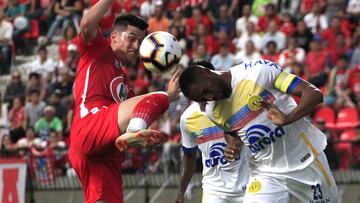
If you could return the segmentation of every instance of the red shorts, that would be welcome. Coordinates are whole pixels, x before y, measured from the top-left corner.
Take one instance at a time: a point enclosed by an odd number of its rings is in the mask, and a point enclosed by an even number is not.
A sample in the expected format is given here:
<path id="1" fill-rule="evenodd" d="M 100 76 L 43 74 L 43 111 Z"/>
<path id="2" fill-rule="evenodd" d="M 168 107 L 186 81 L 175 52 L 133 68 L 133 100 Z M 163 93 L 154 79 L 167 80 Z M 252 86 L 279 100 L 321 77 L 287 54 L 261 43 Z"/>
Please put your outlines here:
<path id="1" fill-rule="evenodd" d="M 121 167 L 124 157 L 122 153 L 115 148 L 115 139 L 119 136 L 118 117 L 118 110 L 119 104 L 114 104 L 107 108 L 103 108 L 95 114 L 88 113 L 88 115 L 72 124 L 71 133 L 71 141 L 69 153 L 69 158 L 72 165 L 78 176 L 84 190 L 85 200 L 86 203 L 92 203 L 102 199 L 108 203 L 123 202 L 123 197 L 121 171 Z"/>

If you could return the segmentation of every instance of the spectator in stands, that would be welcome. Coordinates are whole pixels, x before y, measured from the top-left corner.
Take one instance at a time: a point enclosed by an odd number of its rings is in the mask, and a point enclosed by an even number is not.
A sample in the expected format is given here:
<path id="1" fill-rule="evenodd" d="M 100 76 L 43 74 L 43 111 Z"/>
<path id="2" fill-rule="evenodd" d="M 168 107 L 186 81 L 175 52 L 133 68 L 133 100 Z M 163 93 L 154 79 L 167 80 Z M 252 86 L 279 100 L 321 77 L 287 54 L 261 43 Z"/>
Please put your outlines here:
<path id="1" fill-rule="evenodd" d="M 17 96 L 13 98 L 12 108 L 9 110 L 8 117 L 10 125 L 10 136 L 13 143 L 16 143 L 24 134 L 24 130 L 26 126 L 27 116 L 25 110 L 24 103 L 24 99 L 18 96 Z"/>
<path id="2" fill-rule="evenodd" d="M 29 150 L 33 147 L 37 147 L 37 148 L 41 147 L 41 139 L 39 139 L 36 135 L 35 131 L 33 127 L 28 127 L 25 134 L 26 136 L 18 140 L 16 144 L 18 151 L 19 149 L 19 153 L 21 156 L 25 156 Z"/>
<path id="3" fill-rule="evenodd" d="M 279 4 L 280 12 L 283 13 L 288 13 L 293 17 L 296 19 L 298 19 L 300 16 L 299 10 L 300 8 L 300 0 L 283 0 L 285 1 L 281 1 L 277 4 Z"/>
<path id="4" fill-rule="evenodd" d="M 348 71 L 347 79 L 346 84 L 346 91 L 349 91 L 351 96 L 352 102 L 358 106 L 360 105 L 360 64 L 356 66 L 356 67 L 349 70 Z"/>
<path id="5" fill-rule="evenodd" d="M 201 8 L 193 8 L 192 12 L 192 16 L 186 20 L 186 36 L 189 37 L 193 36 L 195 31 L 200 24 L 203 24 L 203 28 L 207 30 L 204 30 L 204 32 L 210 35 L 211 35 L 211 22 L 209 18 L 205 15 L 203 15 L 200 9 Z M 198 29 L 197 31 L 199 31 Z"/>
<path id="6" fill-rule="evenodd" d="M 323 30 L 326 29 L 328 26 L 328 22 L 326 16 L 327 15 L 322 14 L 321 11 L 320 3 L 316 1 L 314 1 L 312 8 L 312 12 L 309 13 L 305 15 L 304 20 L 304 21 L 306 25 L 311 31 L 314 34 L 320 34 L 322 29 Z"/>
<path id="7" fill-rule="evenodd" d="M 229 0 L 205 0 L 203 3 L 202 7 L 203 11 L 206 11 L 206 15 L 208 16 L 212 23 L 213 24 L 217 23 L 216 22 L 220 17 L 220 7 L 223 5 L 227 6 L 226 7 L 230 6 L 231 1 Z M 228 14 L 231 15 L 231 13 Z"/>
<path id="8" fill-rule="evenodd" d="M 246 31 L 242 33 L 240 38 L 236 39 L 234 39 L 234 42 L 238 50 L 243 50 L 245 47 L 246 42 L 250 40 L 254 43 L 255 47 L 258 51 L 260 51 L 262 47 L 261 41 L 262 39 L 260 35 L 256 32 L 255 28 L 255 24 L 252 22 L 248 22 L 246 26 Z"/>
<path id="9" fill-rule="evenodd" d="M 27 15 L 30 19 L 37 20 L 39 24 L 41 35 L 47 34 L 45 32 L 46 28 L 47 30 L 48 24 L 51 22 L 48 22 L 49 20 L 52 16 L 52 11 L 55 1 L 49 0 L 29 0 L 31 1 L 30 6 L 30 8 L 27 14 Z"/>
<path id="10" fill-rule="evenodd" d="M 60 58 L 61 61 L 65 62 L 67 58 L 68 54 L 68 47 L 70 44 L 74 44 L 74 42 L 73 41 L 77 34 L 74 26 L 70 25 L 67 25 L 69 26 L 65 28 L 63 33 L 63 37 L 58 43 L 59 50 L 58 48 L 58 50 Z"/>
<path id="11" fill-rule="evenodd" d="M 15 96 L 25 97 L 25 90 L 26 88 L 21 79 L 21 75 L 20 71 L 16 70 L 14 70 L 11 75 L 11 77 L 10 81 L 7 85 L 5 91 L 4 97 L 4 101 L 7 103 L 12 103 L 13 100 Z"/>
<path id="12" fill-rule="evenodd" d="M 276 8 L 275 4 L 271 3 L 270 3 L 266 5 L 265 10 L 265 15 L 259 17 L 259 20 L 257 25 L 260 32 L 264 32 L 268 31 L 268 28 L 271 21 L 275 22 L 277 26 L 277 27 L 281 27 L 282 23 L 280 18 L 277 14 L 276 12 Z"/>
<path id="13" fill-rule="evenodd" d="M 261 55 L 256 50 L 254 44 L 254 43 L 250 40 L 246 42 L 246 44 L 245 49 L 238 51 L 235 56 L 234 61 L 234 65 L 240 64 L 240 63 L 251 60 L 260 59 L 261 57 Z"/>
<path id="14" fill-rule="evenodd" d="M 57 91 L 63 96 L 61 97 L 68 97 L 72 95 L 73 82 L 70 78 L 70 71 L 68 68 L 64 67 L 65 68 L 60 68 L 58 72 L 59 76 L 59 79 L 50 85 L 48 94 L 49 93 L 53 93 Z"/>
<path id="15" fill-rule="evenodd" d="M 38 74 L 38 73 L 32 72 L 34 73 L 30 73 L 28 79 L 26 86 L 26 94 L 27 96 L 31 94 L 29 93 L 34 90 L 39 90 L 40 92 L 40 100 L 44 100 L 46 95 L 46 88 L 43 86 L 46 86 L 42 83 L 41 79 L 41 75 Z M 28 97 L 26 100 L 27 101 L 29 101 Z"/>
<path id="16" fill-rule="evenodd" d="M 299 46 L 305 50 L 307 53 L 309 50 L 309 45 L 313 38 L 313 35 L 311 31 L 307 28 L 305 22 L 302 20 L 298 20 L 296 26 L 296 30 L 294 34 L 294 36 L 297 40 Z"/>
<path id="17" fill-rule="evenodd" d="M 252 8 L 251 6 L 252 12 L 253 14 L 258 17 L 265 15 L 266 6 L 270 3 L 272 3 L 272 0 L 254 0 L 252 3 Z"/>
<path id="18" fill-rule="evenodd" d="M 77 45 L 73 44 L 69 44 L 67 48 L 67 59 L 66 57 L 65 61 L 61 61 L 59 65 L 60 68 L 68 68 L 70 72 L 68 73 L 71 74 L 74 78 L 75 76 L 78 64 L 80 60 L 80 54 L 77 48 Z"/>
<path id="19" fill-rule="evenodd" d="M 343 11 L 344 10 L 345 10 L 346 3 L 343 2 L 345 1 L 337 0 L 327 0 L 326 3 L 326 13 L 327 19 L 331 19 L 338 14 L 338 13 Z"/>
<path id="20" fill-rule="evenodd" d="M 58 150 L 63 150 L 67 148 L 66 144 L 63 140 L 62 142 L 61 136 L 57 133 L 59 132 L 52 130 L 50 130 L 49 135 L 49 139 L 47 144 L 47 148 L 48 147 L 52 149 L 57 151 Z M 58 154 L 54 155 L 56 156 L 60 155 Z M 55 158 L 58 159 L 62 157 L 60 157 Z"/>
<path id="21" fill-rule="evenodd" d="M 319 40 L 315 40 L 310 43 L 310 50 L 306 55 L 304 63 L 305 65 L 305 70 L 306 78 L 308 78 L 308 81 L 318 87 L 324 86 L 327 80 L 327 73 L 328 71 L 326 66 L 327 56 L 327 52 L 321 47 L 321 43 Z"/>
<path id="22" fill-rule="evenodd" d="M 307 80 L 304 69 L 303 63 L 294 63 L 291 67 L 290 73 L 291 73 L 298 76 L 299 77 L 305 80 Z"/>
<path id="23" fill-rule="evenodd" d="M 219 9 L 219 17 L 215 22 L 214 27 L 214 31 L 217 32 L 222 31 L 228 33 L 228 36 L 231 37 L 235 35 L 235 23 L 234 19 L 230 16 L 228 14 L 228 7 L 226 4 L 222 4 Z"/>
<path id="24" fill-rule="evenodd" d="M 216 70 L 221 71 L 226 71 L 231 67 L 233 66 L 234 62 L 234 55 L 230 52 L 228 47 L 227 44 L 222 44 L 220 47 L 220 52 L 212 57 L 211 62 L 214 66 Z"/>
<path id="25" fill-rule="evenodd" d="M 33 73 L 33 72 L 37 73 L 42 76 L 41 77 L 42 81 L 51 81 L 53 78 L 54 73 L 57 66 L 58 65 L 52 58 L 48 57 L 48 52 L 46 47 L 44 46 L 40 46 L 37 51 L 38 55 L 34 61 L 29 63 L 27 68 L 27 72 L 29 73 Z"/>
<path id="26" fill-rule="evenodd" d="M 354 44 L 354 46 L 351 58 L 350 67 L 351 68 L 352 68 L 356 67 L 360 65 L 360 34 L 359 35 L 356 39 L 355 37 Z M 358 32 L 360 33 L 360 25 L 358 29 L 359 30 Z"/>
<path id="27" fill-rule="evenodd" d="M 55 110 L 55 114 L 54 116 L 60 119 L 64 124 L 66 121 L 67 110 L 68 110 L 61 100 L 61 99 L 63 96 L 63 95 L 59 89 L 55 89 L 53 93 L 50 96 L 48 100 L 48 105 L 52 106 Z"/>
<path id="28" fill-rule="evenodd" d="M 351 42 L 351 35 L 350 31 L 345 28 L 340 26 L 341 21 L 340 17 L 336 16 L 335 16 L 333 17 L 332 17 L 330 22 L 330 26 L 322 31 L 321 34 L 321 39 L 326 42 L 327 42 L 329 49 L 333 50 L 334 49 L 335 49 L 336 44 L 334 43 L 338 34 L 342 34 L 342 35 L 345 39 L 346 46 L 350 46 Z"/>
<path id="29" fill-rule="evenodd" d="M 348 14 L 355 18 L 358 17 L 360 17 L 360 1 L 356 0 L 349 0 L 348 3 L 347 8 L 346 10 Z"/>
<path id="30" fill-rule="evenodd" d="M 277 46 L 276 42 L 272 41 L 270 41 L 266 44 L 266 48 L 262 51 L 264 51 L 264 53 L 261 57 L 261 58 L 272 61 L 276 63 L 278 62 L 280 54 L 279 53 L 277 50 Z"/>
<path id="31" fill-rule="evenodd" d="M 184 18 L 182 12 L 184 11 L 180 8 L 182 7 L 178 7 L 174 12 L 173 17 L 170 22 L 170 27 L 174 27 L 174 26 L 178 28 L 179 30 L 179 35 L 181 36 L 185 36 L 186 30 L 186 19 Z"/>
<path id="32" fill-rule="evenodd" d="M 20 0 L 9 0 L 9 3 L 6 12 L 6 20 L 7 20 L 14 23 L 14 29 L 13 36 L 15 41 L 21 34 L 22 34 L 26 32 L 29 28 L 29 24 L 26 17 L 25 19 L 26 10 L 26 6 L 24 4 L 20 4 L 19 1 Z M 24 21 L 25 24 L 20 26 L 17 26 L 17 19 L 21 19 L 19 18 L 24 18 Z"/>
<path id="33" fill-rule="evenodd" d="M 149 33 L 157 31 L 167 31 L 169 27 L 170 23 L 170 21 L 164 14 L 164 5 L 162 1 L 163 0 L 156 0 L 155 5 L 155 10 L 154 17 L 152 17 L 150 18 L 148 23 L 149 23 L 148 31 Z"/>
<path id="34" fill-rule="evenodd" d="M 36 122 L 42 115 L 44 109 L 46 105 L 40 98 L 40 90 L 38 89 L 34 89 L 29 92 L 29 102 L 27 102 L 25 106 L 25 110 L 27 117 L 27 124 L 26 126 L 30 127 L 34 127 Z"/>
<path id="35" fill-rule="evenodd" d="M 305 50 L 297 46 L 297 43 L 296 38 L 294 38 L 292 37 L 287 39 L 287 49 L 283 50 L 280 54 L 279 61 L 278 60 L 279 65 L 290 72 L 292 65 L 294 65 L 296 63 L 303 63 L 305 56 Z"/>
<path id="36" fill-rule="evenodd" d="M 1 144 L 2 144 L 1 148 L 1 152 L 0 156 L 3 157 L 11 158 L 12 157 L 18 157 L 18 153 L 16 144 L 13 143 L 11 139 L 9 134 L 7 134 L 2 137 L 2 141 Z"/>
<path id="37" fill-rule="evenodd" d="M 204 43 L 200 43 L 196 45 L 191 59 L 190 62 L 191 63 L 199 61 L 203 61 L 204 60 L 208 61 L 210 60 L 210 56 L 206 51 L 206 45 Z"/>
<path id="38" fill-rule="evenodd" d="M 219 53 L 221 44 L 226 44 L 228 46 L 229 50 L 231 53 L 235 53 L 236 52 L 236 48 L 231 38 L 227 32 L 223 31 L 219 31 L 217 34 L 216 39 L 214 43 L 214 54 L 215 54 Z"/>
<path id="39" fill-rule="evenodd" d="M 140 8 L 140 16 L 141 16 L 146 19 L 150 18 L 153 13 L 154 9 L 154 5 L 153 5 L 151 0 L 145 0 L 141 3 Z"/>
<path id="40" fill-rule="evenodd" d="M 253 23 L 253 25 L 257 25 L 258 19 L 256 16 L 251 13 L 251 8 L 249 4 L 247 4 L 243 6 L 242 11 L 242 16 L 236 20 L 236 30 L 238 38 L 240 36 L 247 31 L 247 26 L 249 22 Z"/>
<path id="41" fill-rule="evenodd" d="M 186 39 L 184 34 L 186 33 L 182 32 L 181 31 L 181 27 L 179 26 L 171 25 L 169 28 L 169 33 L 173 35 L 178 41 L 180 45 L 182 44 L 186 44 Z"/>
<path id="42" fill-rule="evenodd" d="M 64 29 L 71 23 L 73 24 L 78 32 L 80 31 L 79 21 L 81 13 L 83 8 L 82 3 L 80 0 L 74 0 L 70 1 L 66 0 L 56 0 L 54 5 L 54 9 L 55 19 L 52 23 L 46 35 L 46 39 L 45 43 L 50 42 L 51 42 L 53 36 L 58 28 L 58 27 L 62 25 L 62 30 L 66 30 Z"/>
<path id="43" fill-rule="evenodd" d="M 62 123 L 61 119 L 55 116 L 55 108 L 51 106 L 46 106 L 44 109 L 43 113 L 43 117 L 42 117 L 36 122 L 34 127 L 37 134 L 42 140 L 46 141 L 48 140 L 50 131 L 53 130 L 57 132 L 61 135 L 62 135 L 62 131 L 63 127 L 62 128 Z"/>
<path id="44" fill-rule="evenodd" d="M 207 53 L 210 55 L 212 55 L 216 54 L 216 41 L 213 35 L 209 34 L 206 29 L 204 24 L 198 24 L 195 32 L 193 37 L 191 36 L 187 36 L 187 40 L 188 39 L 192 40 L 193 44 L 196 44 L 201 43 L 206 44 Z"/>
<path id="45" fill-rule="evenodd" d="M 282 24 L 280 27 L 280 31 L 284 33 L 286 36 L 287 37 L 292 37 L 294 33 L 296 30 L 296 28 L 293 22 L 292 23 L 292 18 L 289 13 L 282 13 L 281 15 L 281 19 L 283 23 Z"/>
<path id="46" fill-rule="evenodd" d="M 2 96 L 0 93 L 0 148 L 1 146 L 1 142 L 3 138 L 4 135 L 9 134 L 9 129 L 8 112 L 8 106 L 7 104 L 3 102 Z"/>
<path id="47" fill-rule="evenodd" d="M 339 56 L 344 55 L 348 56 L 351 54 L 351 50 L 349 46 L 346 45 L 345 36 L 341 33 L 337 33 L 334 41 L 331 41 L 331 43 L 328 43 L 324 41 L 322 41 L 327 48 L 327 49 L 330 59 L 328 62 L 330 67 L 331 66 L 336 65 L 337 61 L 337 58 L 338 60 Z"/>
<path id="48" fill-rule="evenodd" d="M 262 48 L 265 48 L 266 44 L 270 41 L 275 41 L 277 45 L 278 51 L 279 51 L 283 50 L 285 46 L 286 38 L 285 34 L 279 31 L 277 25 L 275 21 L 271 21 L 269 22 L 268 31 L 263 35 L 262 40 Z"/>
<path id="49" fill-rule="evenodd" d="M 13 28 L 14 30 L 12 23 L 6 20 L 5 21 L 5 17 L 4 10 L 0 8 L 0 59 L 0 75 L 10 74 L 9 73 L 10 71 L 12 47 L 11 42 L 12 44 Z"/>
<path id="50" fill-rule="evenodd" d="M 338 59 L 335 67 L 332 68 L 330 73 L 329 76 L 327 87 L 326 97 L 335 97 L 336 99 L 335 108 L 340 108 L 344 106 L 348 106 L 352 107 L 356 106 L 352 102 L 350 98 L 350 94 L 351 92 L 346 88 L 347 82 L 346 80 L 348 72 L 347 73 L 348 65 L 348 61 L 347 56 L 343 55 L 338 58 Z"/>

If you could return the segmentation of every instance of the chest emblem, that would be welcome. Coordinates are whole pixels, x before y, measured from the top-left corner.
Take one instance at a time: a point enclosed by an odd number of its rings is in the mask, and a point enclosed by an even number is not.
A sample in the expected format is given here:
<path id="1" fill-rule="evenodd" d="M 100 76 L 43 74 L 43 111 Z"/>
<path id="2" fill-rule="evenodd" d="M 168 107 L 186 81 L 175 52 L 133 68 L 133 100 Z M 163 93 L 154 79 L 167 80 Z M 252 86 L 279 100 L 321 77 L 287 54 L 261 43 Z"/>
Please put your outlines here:
<path id="1" fill-rule="evenodd" d="M 128 89 L 124 82 L 124 78 L 121 76 L 117 77 L 116 77 L 111 81 L 110 86 L 110 88 L 111 94 L 114 100 L 118 103 L 125 101 L 127 99 L 129 90 Z"/>

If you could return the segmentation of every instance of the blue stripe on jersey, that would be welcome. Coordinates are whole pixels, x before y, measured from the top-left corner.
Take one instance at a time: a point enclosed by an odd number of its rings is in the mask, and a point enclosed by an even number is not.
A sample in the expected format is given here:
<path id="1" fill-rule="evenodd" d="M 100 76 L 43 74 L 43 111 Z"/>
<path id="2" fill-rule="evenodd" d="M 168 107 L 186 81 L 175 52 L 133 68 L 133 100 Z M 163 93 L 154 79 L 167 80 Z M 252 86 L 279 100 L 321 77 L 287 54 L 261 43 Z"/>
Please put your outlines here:
<path id="1" fill-rule="evenodd" d="M 185 154 L 193 154 L 197 152 L 198 148 L 197 146 L 193 147 L 194 148 L 189 148 L 182 146 L 182 149 Z"/>
<path id="2" fill-rule="evenodd" d="M 253 113 L 254 112 L 250 109 L 248 105 L 245 105 L 237 112 L 232 116 L 229 118 L 228 122 L 230 126 L 231 127 L 232 127 L 240 120 L 244 118 L 250 114 L 251 113 Z M 264 100 L 266 100 L 270 95 L 270 93 L 268 91 L 264 90 L 265 91 L 261 92 L 259 96 Z"/>
<path id="3" fill-rule="evenodd" d="M 301 81 L 301 79 L 297 77 L 295 77 L 292 82 L 290 86 L 288 87 L 287 92 L 288 93 L 292 93 L 295 88 Z"/>

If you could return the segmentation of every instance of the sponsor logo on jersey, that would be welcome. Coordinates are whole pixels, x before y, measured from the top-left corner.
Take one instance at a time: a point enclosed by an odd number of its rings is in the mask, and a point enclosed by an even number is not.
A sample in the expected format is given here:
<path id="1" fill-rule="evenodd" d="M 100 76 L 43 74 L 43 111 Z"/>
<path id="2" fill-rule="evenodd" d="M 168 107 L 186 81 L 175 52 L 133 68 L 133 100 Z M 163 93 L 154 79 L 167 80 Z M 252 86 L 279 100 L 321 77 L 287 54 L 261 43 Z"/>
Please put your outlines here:
<path id="1" fill-rule="evenodd" d="M 224 149 L 226 146 L 226 144 L 224 143 L 215 143 L 210 147 L 209 156 L 210 157 L 205 160 L 205 166 L 209 168 L 211 168 L 217 166 L 218 164 L 222 164 L 223 165 L 227 163 L 229 163 L 228 162 L 224 156 Z"/>
<path id="2" fill-rule="evenodd" d="M 276 140 L 280 138 L 285 135 L 285 132 L 283 128 L 279 126 L 274 129 L 273 130 L 266 126 L 265 125 L 257 124 L 258 125 L 254 125 L 247 129 L 246 133 L 246 137 L 249 143 L 249 147 L 252 153 L 256 154 L 265 149 L 266 145 L 276 142 Z"/>
<path id="3" fill-rule="evenodd" d="M 129 92 L 127 87 L 124 83 L 124 78 L 121 76 L 120 76 L 113 79 L 110 84 L 110 88 L 113 99 L 118 103 L 125 101 L 127 99 L 128 93 Z"/>
<path id="4" fill-rule="evenodd" d="M 261 109 L 262 107 L 260 101 L 261 101 L 261 97 L 257 95 L 254 95 L 250 96 L 247 103 L 249 107 L 252 111 L 257 111 Z"/>
<path id="5" fill-rule="evenodd" d="M 250 184 L 248 188 L 248 192 L 251 193 L 259 193 L 257 192 L 261 191 L 262 185 L 260 181 L 256 179 L 254 179 Z"/>

